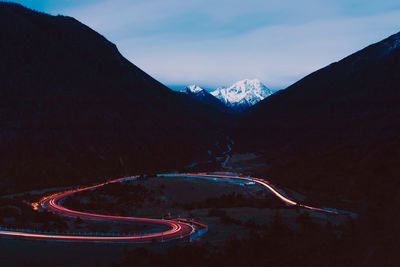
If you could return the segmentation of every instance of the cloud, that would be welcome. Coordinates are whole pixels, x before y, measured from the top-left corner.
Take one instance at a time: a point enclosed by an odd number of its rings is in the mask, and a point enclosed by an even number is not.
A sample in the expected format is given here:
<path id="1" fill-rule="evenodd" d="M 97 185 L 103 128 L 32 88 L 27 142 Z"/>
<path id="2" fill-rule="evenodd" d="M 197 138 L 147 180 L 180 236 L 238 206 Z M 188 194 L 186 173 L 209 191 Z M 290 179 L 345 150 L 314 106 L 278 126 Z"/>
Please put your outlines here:
<path id="1" fill-rule="evenodd" d="M 307 0 L 301 1 L 287 0 L 277 1 L 267 0 L 263 1 L 255 0 L 242 1 L 224 0 L 217 1 L 205 0 L 152 0 L 103 0 L 84 5 L 75 6 L 52 11 L 73 16 L 103 34 L 118 46 L 120 50 L 128 59 L 165 84 L 185 84 L 194 82 L 207 87 L 226 85 L 243 78 L 259 78 L 267 85 L 273 88 L 283 88 L 305 75 L 400 30 L 400 6 L 394 1 L 388 0 L 385 5 L 377 1 L 356 1 Z"/>
<path id="2" fill-rule="evenodd" d="M 84 6 L 80 5 L 75 7 L 59 10 L 52 9 L 53 13 L 61 11 L 69 15 L 76 17 L 86 24 L 111 36 L 117 36 L 121 34 L 131 36 L 150 35 L 168 32 L 178 33 L 184 36 L 189 36 L 193 37 L 197 35 L 215 37 L 213 34 L 238 33 L 270 23 L 294 21 L 298 22 L 317 17 L 326 17 L 332 13 L 332 6 L 320 0 L 305 0 L 301 1 L 285 0 L 278 2 L 274 0 L 247 0 L 244 5 L 242 1 L 222 0 L 217 1 L 213 0 L 150 0 L 103 0 Z M 301 9 L 305 9 L 301 12 L 297 12 Z"/>

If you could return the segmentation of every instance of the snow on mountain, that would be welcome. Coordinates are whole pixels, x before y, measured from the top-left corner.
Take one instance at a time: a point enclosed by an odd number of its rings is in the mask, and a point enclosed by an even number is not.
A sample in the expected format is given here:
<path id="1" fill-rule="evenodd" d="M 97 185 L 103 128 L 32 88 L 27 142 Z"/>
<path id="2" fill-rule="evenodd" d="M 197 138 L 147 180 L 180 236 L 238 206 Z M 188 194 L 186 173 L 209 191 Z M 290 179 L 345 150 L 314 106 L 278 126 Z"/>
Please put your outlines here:
<path id="1" fill-rule="evenodd" d="M 222 87 L 218 88 L 214 91 L 210 93 L 221 101 L 227 106 L 237 111 L 241 111 L 253 105 L 274 93 L 257 79 L 245 79 L 235 83 L 229 87 Z"/>
<path id="2" fill-rule="evenodd" d="M 220 111 L 229 112 L 229 111 L 225 105 L 218 99 L 209 93 L 209 92 L 202 88 L 194 84 L 186 87 L 179 92 L 186 94 L 192 98 L 201 102 L 205 104 L 210 105 L 220 110 Z"/>
<path id="3" fill-rule="evenodd" d="M 186 93 L 198 93 L 206 90 L 204 90 L 204 89 L 194 84 L 190 85 L 181 90 L 181 92 Z"/>
<path id="4" fill-rule="evenodd" d="M 179 92 L 184 93 L 190 96 L 199 100 L 201 100 L 204 98 L 214 98 L 209 92 L 202 88 L 194 84 L 193 84 L 186 87 Z"/>

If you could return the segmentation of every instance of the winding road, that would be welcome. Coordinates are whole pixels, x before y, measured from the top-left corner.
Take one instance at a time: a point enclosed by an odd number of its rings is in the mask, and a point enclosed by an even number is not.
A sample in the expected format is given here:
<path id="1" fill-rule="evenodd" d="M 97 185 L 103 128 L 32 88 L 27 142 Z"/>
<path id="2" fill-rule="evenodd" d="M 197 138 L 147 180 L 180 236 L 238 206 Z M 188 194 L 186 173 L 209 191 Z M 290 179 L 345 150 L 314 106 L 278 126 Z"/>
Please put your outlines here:
<path id="1" fill-rule="evenodd" d="M 334 214 L 344 214 L 344 213 L 348 214 L 350 213 L 339 211 L 335 211 L 331 209 L 325 208 L 318 208 L 301 204 L 290 199 L 284 195 L 285 194 L 268 182 L 262 179 L 258 178 L 250 177 L 246 177 L 239 174 L 228 172 L 222 173 L 211 173 L 213 174 L 205 173 L 197 173 L 175 174 L 159 174 L 158 177 L 169 176 L 180 177 L 203 178 L 218 178 L 227 179 L 244 180 L 253 182 L 261 185 L 267 189 L 277 197 L 284 202 L 289 205 L 293 206 L 297 206 L 308 209 L 316 211 Z"/>
<path id="2" fill-rule="evenodd" d="M 159 241 L 161 242 L 188 237 L 196 232 L 196 226 L 187 223 L 169 220 L 144 218 L 115 216 L 91 213 L 72 210 L 63 207 L 59 204 L 61 200 L 78 192 L 95 189 L 108 184 L 120 182 L 127 180 L 136 178 L 135 176 L 113 180 L 93 186 L 86 187 L 55 194 L 45 197 L 38 202 L 31 205 L 36 209 L 41 207 L 47 210 L 60 215 L 85 219 L 103 221 L 126 222 L 147 224 L 151 224 L 159 226 L 166 226 L 171 229 L 160 232 L 132 235 L 119 235 L 115 236 L 106 234 L 101 236 L 95 235 L 84 235 L 35 233 L 19 231 L 0 231 L 0 236 L 5 236 L 19 238 L 66 241 L 101 242 L 124 242 L 145 243 L 155 241 Z"/>
<path id="3" fill-rule="evenodd" d="M 0 237 L 5 237 L 42 240 L 90 242 L 124 242 L 141 243 L 157 241 L 168 241 L 176 239 L 195 237 L 199 236 L 199 233 L 204 233 L 204 224 L 198 223 L 192 223 L 188 219 L 175 220 L 153 219 L 148 218 L 128 217 L 105 215 L 72 210 L 65 208 L 60 204 L 64 198 L 68 197 L 78 192 L 95 189 L 108 184 L 126 181 L 136 179 L 137 175 L 113 180 L 103 183 L 97 185 L 80 188 L 54 194 L 43 198 L 38 203 L 32 203 L 33 209 L 44 209 L 63 216 L 102 221 L 125 222 L 150 224 L 169 228 L 168 230 L 151 233 L 146 233 L 131 235 L 121 235 L 107 234 L 97 235 L 42 233 L 37 233 L 25 231 L 7 230 L 4 229 L 0 230 Z M 343 212 L 325 208 L 317 208 L 301 204 L 289 198 L 280 190 L 268 182 L 262 179 L 251 177 L 246 177 L 239 174 L 225 172 L 223 173 L 182 173 L 158 174 L 157 177 L 183 177 L 221 180 L 226 179 L 248 181 L 256 183 L 263 186 L 277 197 L 288 205 L 297 206 L 315 211 L 333 214 L 347 214 Z"/>

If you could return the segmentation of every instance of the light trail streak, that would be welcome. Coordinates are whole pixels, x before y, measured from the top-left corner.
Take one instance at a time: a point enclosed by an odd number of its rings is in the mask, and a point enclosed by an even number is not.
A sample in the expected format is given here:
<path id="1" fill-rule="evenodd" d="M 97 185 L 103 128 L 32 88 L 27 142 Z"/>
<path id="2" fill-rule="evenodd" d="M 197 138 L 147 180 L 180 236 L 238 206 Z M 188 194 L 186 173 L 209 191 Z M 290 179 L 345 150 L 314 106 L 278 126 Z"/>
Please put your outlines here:
<path id="1" fill-rule="evenodd" d="M 342 214 L 342 213 L 323 208 L 318 208 L 306 205 L 301 204 L 293 200 L 292 200 L 285 196 L 276 189 L 268 182 L 259 178 L 240 176 L 240 174 L 234 173 L 225 172 L 221 173 L 217 173 L 213 174 L 207 173 L 189 173 L 167 174 L 160 174 L 157 176 L 183 176 L 195 178 L 200 178 L 204 177 L 228 179 L 234 179 L 250 181 L 257 183 L 265 187 L 277 197 L 284 202 L 289 205 L 293 206 L 297 206 L 316 211 L 323 212 L 331 214 Z M 348 215 L 351 213 L 343 213 L 344 214 Z"/>
<path id="2" fill-rule="evenodd" d="M 100 236 L 92 235 L 78 235 L 56 234 L 32 233 L 20 231 L 4 230 L 0 230 L 0 236 L 5 236 L 9 237 L 48 240 L 74 241 L 89 242 L 142 242 L 163 241 L 167 241 L 193 235 L 198 230 L 193 224 L 204 228 L 209 226 L 204 224 L 183 218 L 170 220 L 118 216 L 90 213 L 72 210 L 62 207 L 59 203 L 63 199 L 78 192 L 95 189 L 108 184 L 120 182 L 126 180 L 131 180 L 137 178 L 136 175 L 131 177 L 126 177 L 113 180 L 96 185 L 64 191 L 44 197 L 38 202 L 32 203 L 32 207 L 36 210 L 41 207 L 60 215 L 94 220 L 111 221 L 119 221 L 152 224 L 166 226 L 171 228 L 165 231 L 145 234 L 110 236 L 104 235 Z M 351 215 L 351 213 L 334 211 L 324 208 L 318 208 L 301 204 L 285 196 L 274 186 L 265 180 L 258 178 L 241 176 L 240 174 L 223 172 L 224 173 L 184 173 L 158 174 L 157 177 L 173 177 L 210 178 L 233 179 L 249 181 L 259 184 L 266 188 L 282 201 L 289 205 L 302 207 L 306 209 L 333 214 L 342 214 Z"/>
<path id="3" fill-rule="evenodd" d="M 192 225 L 188 223 L 178 221 L 158 219 L 131 217 L 116 216 L 83 212 L 67 209 L 58 204 L 61 200 L 75 193 L 95 189 L 108 184 L 115 183 L 134 178 L 135 177 L 129 177 L 121 178 L 92 186 L 69 190 L 44 197 L 38 202 L 32 203 L 32 207 L 36 210 L 40 206 L 50 211 L 61 215 L 94 220 L 109 221 L 132 222 L 150 224 L 169 227 L 170 229 L 160 232 L 121 236 L 114 236 L 78 235 L 53 234 L 35 233 L 31 233 L 20 231 L 0 231 L 0 236 L 7 236 L 9 237 L 48 240 L 69 241 L 104 242 L 152 242 L 153 240 L 158 241 L 169 241 L 175 239 L 187 237 L 195 233 L 197 229 Z"/>

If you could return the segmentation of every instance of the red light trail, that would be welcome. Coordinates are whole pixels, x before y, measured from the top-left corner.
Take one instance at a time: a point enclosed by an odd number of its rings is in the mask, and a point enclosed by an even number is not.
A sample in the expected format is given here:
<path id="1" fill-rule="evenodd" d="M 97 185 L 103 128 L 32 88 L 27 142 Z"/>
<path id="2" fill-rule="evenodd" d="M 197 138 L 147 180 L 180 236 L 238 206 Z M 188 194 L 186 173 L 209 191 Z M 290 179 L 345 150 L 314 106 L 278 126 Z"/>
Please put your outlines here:
<path id="1" fill-rule="evenodd" d="M 78 235 L 39 233 L 33 233 L 26 231 L 0 230 L 0 236 L 6 237 L 32 239 L 47 240 L 87 242 L 127 242 L 140 243 L 156 241 L 168 241 L 181 238 L 186 238 L 196 234 L 200 228 L 207 228 L 208 226 L 196 221 L 185 219 L 185 218 L 169 220 L 145 218 L 116 216 L 100 214 L 71 210 L 63 207 L 59 204 L 61 200 L 78 192 L 95 189 L 108 184 L 115 183 L 137 178 L 137 176 L 132 176 L 113 180 L 96 185 L 66 191 L 50 195 L 43 198 L 38 202 L 31 204 L 36 211 L 40 207 L 59 215 L 94 220 L 128 222 L 151 224 L 161 226 L 167 226 L 169 229 L 165 231 L 150 233 L 146 233 L 131 235 L 124 235 L 102 234 L 101 236 L 95 235 Z M 234 173 L 178 173 L 176 174 L 159 174 L 158 177 L 181 177 L 204 178 L 209 178 L 232 179 L 246 181 L 250 181 L 261 185 L 267 189 L 282 201 L 289 205 L 293 205 L 320 212 L 324 212 L 332 214 L 351 214 L 347 212 L 334 211 L 324 208 L 316 208 L 298 203 L 282 194 L 277 188 L 268 182 L 262 179 L 242 176 Z"/>

